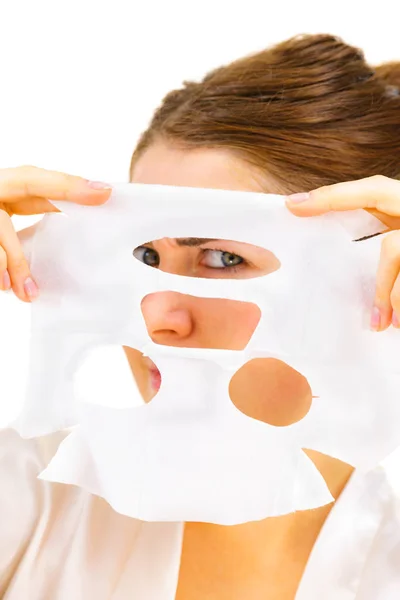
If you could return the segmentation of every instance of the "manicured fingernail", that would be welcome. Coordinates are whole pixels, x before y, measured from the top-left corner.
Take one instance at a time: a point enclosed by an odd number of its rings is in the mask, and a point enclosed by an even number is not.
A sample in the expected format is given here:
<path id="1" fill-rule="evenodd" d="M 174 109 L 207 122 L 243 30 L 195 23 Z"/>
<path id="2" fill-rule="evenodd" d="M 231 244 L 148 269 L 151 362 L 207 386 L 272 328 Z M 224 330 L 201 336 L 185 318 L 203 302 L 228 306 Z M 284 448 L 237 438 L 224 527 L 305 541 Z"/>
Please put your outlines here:
<path id="1" fill-rule="evenodd" d="M 108 190 L 112 189 L 112 186 L 110 184 L 102 182 L 96 181 L 88 181 L 87 184 L 89 187 L 95 190 Z"/>
<path id="2" fill-rule="evenodd" d="M 378 307 L 374 306 L 372 310 L 371 319 L 370 325 L 372 330 L 376 331 L 380 328 L 381 318 L 380 311 Z"/>
<path id="3" fill-rule="evenodd" d="M 392 325 L 397 328 L 400 327 L 400 323 L 399 319 L 396 314 L 397 313 L 393 312 L 392 317 Z"/>
<path id="4" fill-rule="evenodd" d="M 11 287 L 11 282 L 9 274 L 7 270 L 6 270 L 3 275 L 3 289 L 5 290 L 9 290 Z"/>
<path id="5" fill-rule="evenodd" d="M 24 289 L 27 296 L 32 299 L 36 298 L 38 295 L 38 288 L 36 284 L 33 280 L 33 279 L 29 277 L 25 280 L 24 285 Z"/>
<path id="6" fill-rule="evenodd" d="M 308 193 L 295 193 L 297 194 L 290 195 L 286 198 L 290 201 L 288 202 L 296 203 L 300 203 L 306 201 L 310 199 L 310 194 Z"/>

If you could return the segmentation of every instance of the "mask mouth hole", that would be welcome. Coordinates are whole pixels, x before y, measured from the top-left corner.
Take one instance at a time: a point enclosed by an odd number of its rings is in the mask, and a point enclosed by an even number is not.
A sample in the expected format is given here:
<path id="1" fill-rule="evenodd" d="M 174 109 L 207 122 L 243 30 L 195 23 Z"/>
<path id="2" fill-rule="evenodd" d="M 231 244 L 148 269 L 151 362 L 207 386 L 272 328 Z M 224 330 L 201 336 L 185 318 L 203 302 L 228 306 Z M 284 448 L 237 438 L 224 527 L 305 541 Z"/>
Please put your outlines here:
<path id="1" fill-rule="evenodd" d="M 274 358 L 259 358 L 251 360 L 241 367 L 232 377 L 229 386 L 229 395 L 232 402 L 237 409 L 247 416 L 277 427 L 285 427 L 300 421 L 306 416 L 311 407 L 313 395 L 308 380 L 300 373 L 282 361 Z"/>
<path id="2" fill-rule="evenodd" d="M 157 367 L 149 359 L 145 359 L 139 350 L 125 346 L 110 344 L 93 347 L 84 353 L 74 373 L 74 387 L 76 398 L 83 402 L 120 409 L 131 408 L 143 405 L 143 401 L 149 401 L 158 393 L 161 382 L 157 389 L 151 389 L 150 369 L 158 371 Z"/>

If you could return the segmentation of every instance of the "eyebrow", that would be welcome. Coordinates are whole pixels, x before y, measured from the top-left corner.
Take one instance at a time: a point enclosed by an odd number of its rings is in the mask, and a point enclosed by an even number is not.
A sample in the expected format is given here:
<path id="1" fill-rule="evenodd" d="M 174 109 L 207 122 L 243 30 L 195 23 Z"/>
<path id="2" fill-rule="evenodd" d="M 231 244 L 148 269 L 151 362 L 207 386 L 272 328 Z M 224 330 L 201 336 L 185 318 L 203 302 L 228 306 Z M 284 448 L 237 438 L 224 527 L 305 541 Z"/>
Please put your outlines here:
<path id="1" fill-rule="evenodd" d="M 209 242 L 217 241 L 217 239 L 211 238 L 197 238 L 191 237 L 189 238 L 175 238 L 175 240 L 178 246 L 195 247 L 196 247 Z"/>

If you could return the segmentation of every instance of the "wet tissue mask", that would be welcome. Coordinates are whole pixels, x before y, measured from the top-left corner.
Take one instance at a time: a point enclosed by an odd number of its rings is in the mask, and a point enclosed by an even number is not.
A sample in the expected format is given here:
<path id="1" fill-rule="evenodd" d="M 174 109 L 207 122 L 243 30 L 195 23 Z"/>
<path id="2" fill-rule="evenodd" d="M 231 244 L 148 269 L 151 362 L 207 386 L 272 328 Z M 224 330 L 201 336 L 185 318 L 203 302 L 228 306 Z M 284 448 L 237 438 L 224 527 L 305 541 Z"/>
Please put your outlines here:
<path id="1" fill-rule="evenodd" d="M 223 524 L 236 524 L 321 506 L 333 500 L 326 483 L 303 449 L 314 449 L 366 470 L 374 467 L 400 444 L 400 335 L 392 329 L 376 335 L 368 326 L 382 235 L 355 243 L 354 238 L 376 232 L 382 224 L 362 210 L 301 219 L 290 214 L 281 195 L 139 184 L 116 184 L 110 200 L 100 207 L 79 206 L 64 202 L 53 202 L 63 213 L 46 214 L 26 248 L 42 294 L 32 306 L 30 361 L 26 399 L 20 416 L 11 424 L 24 438 L 38 436 L 73 426 L 40 478 L 75 485 L 104 498 L 117 512 L 147 521 L 202 521 Z M 175 347 L 157 344 L 150 339 L 141 310 L 141 301 L 147 294 L 170 291 L 206 299 L 224 299 L 251 303 L 259 308 L 261 318 L 246 347 L 238 350 Z M 263 248 L 279 260 L 279 267 L 264 276 L 245 279 L 200 278 L 176 275 L 149 267 L 133 257 L 133 250 L 145 243 L 166 237 L 234 240 Z M 231 400 L 230 389 L 250 361 L 259 368 L 272 360 L 297 372 L 302 381 L 307 381 L 313 395 L 308 412 L 292 424 L 271 424 L 248 415 Z M 149 404 L 140 404 L 106 384 L 101 399 L 94 389 L 78 385 L 80 372 L 102 346 L 136 348 L 156 364 L 161 373 L 162 387 Z M 260 389 L 270 394 L 275 382 L 267 377 Z M 252 394 L 257 382 L 254 377 L 248 392 Z M 277 386 L 276 404 L 282 403 Z"/>

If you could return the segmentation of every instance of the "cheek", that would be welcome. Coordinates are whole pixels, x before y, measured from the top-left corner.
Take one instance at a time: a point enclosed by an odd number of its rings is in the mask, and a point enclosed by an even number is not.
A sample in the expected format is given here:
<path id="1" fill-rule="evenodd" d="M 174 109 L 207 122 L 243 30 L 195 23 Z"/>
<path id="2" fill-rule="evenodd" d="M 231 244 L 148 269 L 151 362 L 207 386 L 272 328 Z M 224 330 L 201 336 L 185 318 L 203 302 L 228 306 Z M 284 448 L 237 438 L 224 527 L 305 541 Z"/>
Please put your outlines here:
<path id="1" fill-rule="evenodd" d="M 252 336 L 261 318 L 261 312 L 258 306 L 250 303 L 223 299 L 196 299 L 192 306 L 192 313 L 194 325 L 194 333 L 198 347 L 218 348 L 232 350 L 241 350 L 245 348 Z"/>
<path id="2" fill-rule="evenodd" d="M 312 401 L 312 391 L 306 378 L 300 373 L 285 363 L 277 359 L 266 358 L 264 359 L 253 359 L 241 368 L 232 378 L 229 389 L 230 396 L 233 403 L 239 410 L 248 416 L 275 426 L 287 426 L 301 420 L 309 411 Z"/>

